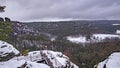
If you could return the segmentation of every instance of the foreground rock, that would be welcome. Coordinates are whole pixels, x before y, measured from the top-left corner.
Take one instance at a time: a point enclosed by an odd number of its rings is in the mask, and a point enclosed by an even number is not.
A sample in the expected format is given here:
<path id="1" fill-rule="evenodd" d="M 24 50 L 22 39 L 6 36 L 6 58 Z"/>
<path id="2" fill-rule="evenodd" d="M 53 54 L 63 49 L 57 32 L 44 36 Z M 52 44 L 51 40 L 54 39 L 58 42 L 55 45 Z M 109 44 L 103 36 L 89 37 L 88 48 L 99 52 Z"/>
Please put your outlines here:
<path id="1" fill-rule="evenodd" d="M 19 54 L 20 52 L 16 49 L 10 44 L 6 43 L 8 42 L 0 41 L 0 61 L 3 61 L 8 60 Z"/>
<path id="2" fill-rule="evenodd" d="M 78 68 L 78 66 L 71 62 L 68 57 L 64 55 L 60 52 L 56 52 L 47 50 L 43 50 L 41 51 L 37 51 L 29 52 L 28 55 L 22 58 L 20 57 L 17 58 L 27 60 L 34 62 L 40 63 L 44 63 L 48 65 L 52 68 L 59 68 L 57 67 L 61 68 L 65 68 L 63 67 L 68 68 Z"/>
<path id="3" fill-rule="evenodd" d="M 120 68 L 120 52 L 116 52 L 116 53 L 111 54 L 107 59 L 102 62 L 99 63 L 97 67 L 98 68 Z"/>
<path id="4" fill-rule="evenodd" d="M 15 56 L 19 54 L 19 51 L 17 50 L 11 45 L 5 42 L 1 41 L 0 42 L 0 58 L 1 60 L 5 59 L 3 60 L 8 59 L 5 61 L 1 61 L 0 64 L 0 68 L 78 68 L 78 66 L 71 62 L 69 58 L 61 53 L 62 52 L 56 52 L 48 50 L 33 51 L 28 53 L 24 55 L 19 56 Z M 7 59 L 7 57 L 10 57 L 9 53 L 10 55 L 12 52 L 13 56 L 11 58 Z"/>
<path id="5" fill-rule="evenodd" d="M 32 62 L 23 60 L 11 59 L 11 60 L 4 62 L 0 62 L 0 68 L 51 68 L 49 66 L 45 64 Z"/>

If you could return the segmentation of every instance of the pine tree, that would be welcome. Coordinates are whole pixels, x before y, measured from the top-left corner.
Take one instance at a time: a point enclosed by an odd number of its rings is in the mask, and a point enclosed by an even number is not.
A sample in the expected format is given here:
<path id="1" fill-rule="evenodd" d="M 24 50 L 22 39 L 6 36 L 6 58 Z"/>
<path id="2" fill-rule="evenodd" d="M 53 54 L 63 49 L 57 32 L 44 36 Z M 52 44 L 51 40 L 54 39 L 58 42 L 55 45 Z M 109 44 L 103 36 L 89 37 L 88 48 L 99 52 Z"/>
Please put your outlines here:
<path id="1" fill-rule="evenodd" d="M 10 20 L 9 18 L 5 18 L 5 22 L 4 20 L 1 16 L 0 18 L 0 40 L 2 40 L 6 41 L 8 39 L 9 35 L 12 31 L 12 24 L 10 22 L 9 24 Z M 0 6 L 0 12 L 4 12 L 5 6 Z"/>
<path id="2" fill-rule="evenodd" d="M 0 12 L 4 12 L 4 10 L 6 6 L 0 6 Z"/>

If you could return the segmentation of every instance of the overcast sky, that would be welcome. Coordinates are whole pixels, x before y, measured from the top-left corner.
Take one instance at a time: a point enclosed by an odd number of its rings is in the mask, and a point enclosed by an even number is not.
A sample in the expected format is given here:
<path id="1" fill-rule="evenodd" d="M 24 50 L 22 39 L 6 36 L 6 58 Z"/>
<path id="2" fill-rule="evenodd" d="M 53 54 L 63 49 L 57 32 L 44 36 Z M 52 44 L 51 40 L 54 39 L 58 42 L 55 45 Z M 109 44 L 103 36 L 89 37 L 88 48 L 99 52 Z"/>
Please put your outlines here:
<path id="1" fill-rule="evenodd" d="M 120 0 L 0 0 L 0 5 L 5 5 L 6 7 L 5 11 L 4 13 L 0 13 L 0 16 L 4 17 L 8 17 L 14 20 L 23 21 L 31 21 L 35 20 L 50 19 L 119 19 L 120 21 Z"/>

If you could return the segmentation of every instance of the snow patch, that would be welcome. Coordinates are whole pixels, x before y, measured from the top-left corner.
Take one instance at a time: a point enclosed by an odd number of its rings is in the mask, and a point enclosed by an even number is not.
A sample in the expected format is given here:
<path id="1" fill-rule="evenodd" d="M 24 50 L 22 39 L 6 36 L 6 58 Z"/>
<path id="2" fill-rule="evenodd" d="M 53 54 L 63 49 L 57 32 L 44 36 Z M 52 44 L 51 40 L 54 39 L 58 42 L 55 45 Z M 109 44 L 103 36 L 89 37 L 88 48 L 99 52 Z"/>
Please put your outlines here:
<path id="1" fill-rule="evenodd" d="M 1 62 L 0 63 L 0 68 L 18 68 L 24 66 L 23 68 L 79 68 L 78 66 L 71 62 L 69 58 L 61 53 L 62 52 L 56 52 L 48 50 L 41 50 L 39 51 L 33 51 L 28 53 L 24 56 L 21 56 L 15 57 L 7 61 Z M 19 51 L 12 46 L 13 45 L 6 43 L 8 42 L 0 41 L 0 56 L 4 56 L 3 57 L 8 55 L 10 53 L 14 53 L 15 55 L 19 54 Z"/>
<path id="2" fill-rule="evenodd" d="M 20 53 L 17 49 L 15 49 L 12 45 L 7 43 L 8 42 L 0 41 L 0 56 L 3 57 L 7 56 L 9 53 L 14 53 L 16 55 Z"/>
<path id="3" fill-rule="evenodd" d="M 120 61 L 119 63 L 120 59 L 120 52 L 116 52 L 116 53 L 111 54 L 105 61 L 101 62 L 98 64 L 98 68 L 106 68 L 104 67 L 109 68 L 120 68 Z"/>
<path id="4" fill-rule="evenodd" d="M 6 62 L 0 62 L 0 68 L 19 68 L 20 67 L 21 68 L 24 64 L 25 68 L 51 68 L 49 66 L 45 64 L 32 62 L 23 60 L 18 60 L 12 59 Z"/>
<path id="5" fill-rule="evenodd" d="M 116 34 L 120 34 L 120 30 L 116 30 Z"/>
<path id="6" fill-rule="evenodd" d="M 119 26 L 120 24 L 111 24 L 114 26 Z"/>
<path id="7" fill-rule="evenodd" d="M 74 36 L 68 36 L 67 39 L 68 40 L 73 43 L 78 43 L 76 44 L 81 43 L 88 43 L 101 42 L 106 39 L 119 38 L 120 40 L 120 35 L 108 34 L 93 34 L 90 39 L 87 40 L 85 36 L 80 35 L 76 37 Z"/>
<path id="8" fill-rule="evenodd" d="M 60 52 L 56 52 L 47 50 L 43 50 L 41 51 L 37 51 L 29 52 L 27 58 L 28 56 L 31 57 L 32 61 L 34 61 L 38 60 L 36 61 L 46 59 L 47 61 L 45 62 L 47 62 L 49 66 L 57 68 L 55 67 L 65 67 L 68 63 L 69 61 L 70 66 L 73 66 L 74 68 L 78 68 L 78 66 L 71 62 L 68 57 L 64 55 Z"/>
<path id="9" fill-rule="evenodd" d="M 76 44 L 81 43 L 87 43 L 88 41 L 87 42 L 86 37 L 82 36 L 75 37 L 69 36 L 68 35 L 67 40 L 68 40 L 74 43 L 78 43 Z"/>

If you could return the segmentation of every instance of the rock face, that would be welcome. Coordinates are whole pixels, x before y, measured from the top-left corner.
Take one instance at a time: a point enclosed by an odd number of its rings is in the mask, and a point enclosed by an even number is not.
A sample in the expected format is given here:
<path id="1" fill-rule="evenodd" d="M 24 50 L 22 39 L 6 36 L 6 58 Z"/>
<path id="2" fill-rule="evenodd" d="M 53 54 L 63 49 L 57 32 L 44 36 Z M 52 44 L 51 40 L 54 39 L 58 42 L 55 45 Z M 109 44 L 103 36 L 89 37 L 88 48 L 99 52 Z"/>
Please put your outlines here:
<path id="1" fill-rule="evenodd" d="M 39 63 L 41 63 L 39 62 L 44 63 L 50 66 L 50 68 L 78 68 L 78 66 L 71 62 L 69 58 L 61 53 L 62 52 L 56 52 L 47 50 L 43 50 L 41 51 L 37 51 L 29 52 L 27 56 L 25 57 L 30 57 L 28 58 L 32 60 L 29 61 L 34 61 Z M 28 60 L 29 59 L 27 59 L 27 60 Z"/>
<path id="2" fill-rule="evenodd" d="M 4 19 L 0 17 L 0 22 L 4 22 Z"/>
<path id="3" fill-rule="evenodd" d="M 3 61 L 8 60 L 14 57 L 14 56 L 19 54 L 19 51 L 12 46 L 13 45 L 6 43 L 8 42 L 0 41 L 0 61 Z"/>
<path id="4" fill-rule="evenodd" d="M 0 22 L 5 22 L 3 21 L 7 22 L 11 22 L 10 18 L 6 17 L 4 18 L 0 17 Z"/>
<path id="5" fill-rule="evenodd" d="M 69 58 L 61 53 L 62 52 L 56 52 L 48 50 L 33 51 L 26 54 L 27 55 L 16 56 L 15 58 L 15 55 L 19 54 L 19 51 L 17 50 L 11 45 L 5 42 L 1 41 L 0 42 L 0 61 L 1 59 L 0 64 L 0 68 L 78 68 L 78 66 L 71 62 Z M 12 56 L 8 54 L 12 54 L 11 53 L 14 55 L 10 58 L 9 59 L 10 60 L 1 61 L 4 59 L 8 59 L 7 57 L 8 57 Z"/>
<path id="6" fill-rule="evenodd" d="M 11 60 L 4 62 L 0 62 L 0 68 L 50 68 L 48 65 L 40 63 L 32 62 L 23 60 L 11 59 Z"/>
<path id="7" fill-rule="evenodd" d="M 33 35 L 35 32 L 31 29 L 27 27 L 28 26 L 24 24 L 16 21 L 17 22 L 13 22 L 13 27 L 12 25 L 13 31 L 13 35 L 17 36 L 24 35 Z"/>
<path id="8" fill-rule="evenodd" d="M 32 62 L 28 60 L 27 62 L 25 59 L 23 61 L 22 58 L 20 58 L 21 57 L 23 56 L 21 56 L 19 57 L 19 58 L 14 56 L 19 54 L 19 51 L 12 46 L 13 45 L 6 43 L 8 42 L 0 41 L 0 68 L 50 68 L 48 65 L 40 63 Z"/>
<path id="9" fill-rule="evenodd" d="M 98 68 L 120 68 L 120 52 L 116 52 L 116 53 L 111 54 L 107 59 L 102 62 L 99 63 L 97 67 Z"/>
<path id="10" fill-rule="evenodd" d="M 11 18 L 6 17 L 5 16 L 5 21 L 8 22 L 12 21 L 9 19 Z"/>

